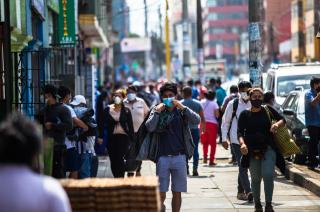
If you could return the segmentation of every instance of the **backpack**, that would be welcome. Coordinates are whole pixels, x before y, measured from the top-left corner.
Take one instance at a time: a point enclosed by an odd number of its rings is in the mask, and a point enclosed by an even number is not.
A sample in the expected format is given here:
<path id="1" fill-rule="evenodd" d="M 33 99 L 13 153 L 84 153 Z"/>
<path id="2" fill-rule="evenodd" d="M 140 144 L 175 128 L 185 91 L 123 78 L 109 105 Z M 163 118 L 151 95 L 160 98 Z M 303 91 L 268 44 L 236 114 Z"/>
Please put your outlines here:
<path id="1" fill-rule="evenodd" d="M 237 109 L 239 104 L 239 98 L 235 98 L 233 103 L 233 107 L 232 116 L 230 122 L 230 124 L 227 135 L 228 135 L 228 136 L 230 140 L 230 133 L 232 125 L 233 120 L 236 116 Z"/>

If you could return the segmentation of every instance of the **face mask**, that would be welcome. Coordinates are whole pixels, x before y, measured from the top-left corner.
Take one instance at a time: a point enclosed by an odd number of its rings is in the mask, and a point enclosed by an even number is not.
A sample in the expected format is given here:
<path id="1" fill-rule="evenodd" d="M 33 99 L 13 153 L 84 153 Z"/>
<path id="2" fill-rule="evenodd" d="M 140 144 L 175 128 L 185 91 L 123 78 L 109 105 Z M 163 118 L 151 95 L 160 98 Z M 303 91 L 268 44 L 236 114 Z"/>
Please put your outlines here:
<path id="1" fill-rule="evenodd" d="M 164 97 L 163 102 L 167 107 L 171 107 L 170 108 L 174 106 L 172 103 L 172 102 L 174 99 L 174 97 L 170 98 L 165 98 Z"/>
<path id="2" fill-rule="evenodd" d="M 117 105 L 121 104 L 122 103 L 122 99 L 118 96 L 117 95 L 114 99 L 114 103 Z"/>
<path id="3" fill-rule="evenodd" d="M 260 108 L 263 102 L 262 100 L 258 99 L 254 100 L 249 100 L 251 101 L 251 105 L 256 108 Z"/>
<path id="4" fill-rule="evenodd" d="M 135 100 L 136 98 L 136 94 L 134 93 L 129 93 L 127 96 L 128 100 L 131 101 Z"/>
<path id="5" fill-rule="evenodd" d="M 246 92 L 240 92 L 240 95 L 242 99 L 247 100 L 248 96 Z"/>

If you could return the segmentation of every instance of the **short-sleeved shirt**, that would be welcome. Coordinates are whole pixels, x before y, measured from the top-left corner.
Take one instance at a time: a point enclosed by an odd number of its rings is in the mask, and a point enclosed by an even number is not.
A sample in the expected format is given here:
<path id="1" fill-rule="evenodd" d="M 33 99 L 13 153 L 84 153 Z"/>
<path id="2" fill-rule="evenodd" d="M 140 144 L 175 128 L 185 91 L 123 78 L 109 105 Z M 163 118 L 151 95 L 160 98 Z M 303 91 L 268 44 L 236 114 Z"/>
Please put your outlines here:
<path id="1" fill-rule="evenodd" d="M 198 114 L 202 111 L 203 111 L 201 103 L 197 100 L 190 98 L 189 99 L 185 99 L 180 102 L 185 106 L 186 106 L 196 113 Z M 198 129 L 198 125 L 189 124 L 189 128 L 192 129 Z"/>
<path id="2" fill-rule="evenodd" d="M 138 132 L 139 128 L 143 122 L 149 111 L 149 108 L 143 99 L 139 98 L 136 98 L 136 101 L 132 103 L 131 103 L 126 99 L 124 102 L 125 107 L 129 108 L 131 112 L 133 122 L 134 132 Z"/>
<path id="3" fill-rule="evenodd" d="M 314 91 L 310 90 L 305 93 L 305 116 L 306 126 L 313 126 L 320 127 L 320 104 L 319 102 L 316 106 L 312 106 L 311 103 L 317 95 L 318 94 Z"/>
<path id="4" fill-rule="evenodd" d="M 67 136 L 65 139 L 65 144 L 67 149 L 74 148 L 76 144 L 75 143 L 74 141 L 70 141 Z M 67 108 L 69 109 L 67 110 L 69 110 L 71 114 L 71 118 L 73 119 L 77 117 L 77 116 L 72 107 L 66 104 L 63 105 Z"/>
<path id="5" fill-rule="evenodd" d="M 202 100 L 201 103 L 204 113 L 204 115 L 206 122 L 213 123 L 217 124 L 218 122 L 216 117 L 215 116 L 215 111 L 219 109 L 219 108 L 218 104 L 214 101 L 212 101 L 205 99 L 206 100 Z"/>
<path id="6" fill-rule="evenodd" d="M 159 155 L 161 156 L 176 155 L 180 153 L 183 154 L 185 151 L 183 136 L 183 124 L 179 113 L 177 109 L 173 110 L 175 111 L 170 112 L 174 114 L 174 115 L 172 120 L 165 131 L 160 133 L 159 136 L 160 141 L 159 144 Z"/>
<path id="7" fill-rule="evenodd" d="M 217 102 L 219 106 L 222 106 L 224 100 L 226 96 L 226 92 L 222 87 L 218 87 L 216 90 L 216 94 Z"/>

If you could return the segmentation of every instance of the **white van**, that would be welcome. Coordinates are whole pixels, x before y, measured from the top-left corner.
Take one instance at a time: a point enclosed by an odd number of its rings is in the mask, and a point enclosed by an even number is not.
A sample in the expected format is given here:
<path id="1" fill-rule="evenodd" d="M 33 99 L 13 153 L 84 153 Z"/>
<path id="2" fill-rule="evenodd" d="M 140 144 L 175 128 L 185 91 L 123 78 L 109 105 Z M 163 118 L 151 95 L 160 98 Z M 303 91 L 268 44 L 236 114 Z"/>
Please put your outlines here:
<path id="1" fill-rule="evenodd" d="M 271 91 L 274 93 L 277 106 L 277 108 L 282 105 L 286 97 L 291 91 L 296 90 L 301 90 L 310 89 L 310 79 L 314 76 L 320 76 L 320 63 L 308 63 L 304 64 L 287 64 L 271 65 L 271 67 L 267 73 L 267 77 L 265 87 L 265 91 Z"/>

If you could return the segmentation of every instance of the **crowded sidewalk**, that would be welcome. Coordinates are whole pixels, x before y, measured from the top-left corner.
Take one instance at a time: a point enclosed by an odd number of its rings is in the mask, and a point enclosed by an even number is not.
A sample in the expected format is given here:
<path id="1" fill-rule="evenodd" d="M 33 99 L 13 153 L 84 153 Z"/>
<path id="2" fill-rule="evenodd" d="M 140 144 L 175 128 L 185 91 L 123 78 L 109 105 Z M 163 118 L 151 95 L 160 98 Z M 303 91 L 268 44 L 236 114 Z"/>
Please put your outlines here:
<path id="1" fill-rule="evenodd" d="M 199 177 L 188 176 L 188 192 L 182 194 L 183 199 L 182 206 L 182 211 L 195 211 L 199 212 L 212 211 L 222 212 L 241 211 L 252 211 L 253 204 L 250 204 L 245 201 L 241 201 L 236 198 L 237 193 L 236 189 L 237 183 L 237 176 L 238 170 L 237 166 L 231 165 L 229 163 L 229 151 L 224 150 L 222 146 L 218 144 L 217 149 L 217 166 L 211 167 L 200 162 L 199 167 Z M 320 198 L 307 190 L 294 184 L 293 182 L 289 181 L 283 176 L 278 173 L 277 174 L 275 182 L 274 201 L 275 210 L 281 212 L 306 211 L 315 212 L 320 210 Z M 108 157 L 100 158 L 98 177 L 112 177 L 110 167 L 110 163 Z M 156 171 L 154 162 L 144 161 L 142 167 L 141 175 L 146 176 L 154 176 Z M 166 202 L 167 211 L 171 211 L 170 201 L 171 195 L 169 191 Z M 191 159 L 189 165 L 193 164 Z M 265 199 L 263 195 L 261 199 Z M 200 154 L 200 160 L 202 157 Z"/>

